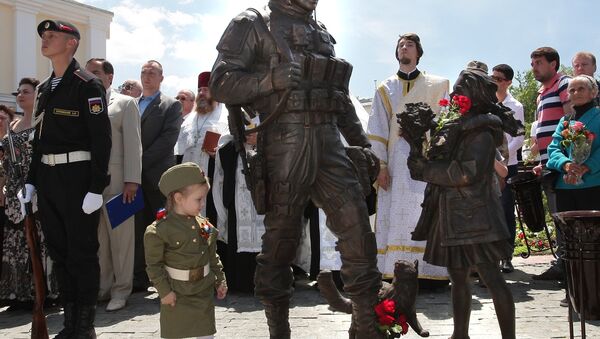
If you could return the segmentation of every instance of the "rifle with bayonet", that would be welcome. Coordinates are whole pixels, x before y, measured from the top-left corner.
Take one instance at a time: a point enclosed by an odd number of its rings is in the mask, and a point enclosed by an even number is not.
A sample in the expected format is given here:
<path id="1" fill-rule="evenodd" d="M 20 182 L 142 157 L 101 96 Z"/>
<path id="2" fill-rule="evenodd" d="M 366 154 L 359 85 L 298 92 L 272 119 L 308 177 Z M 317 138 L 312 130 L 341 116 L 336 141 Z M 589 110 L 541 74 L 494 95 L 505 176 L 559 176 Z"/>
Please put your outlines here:
<path id="1" fill-rule="evenodd" d="M 39 241 L 37 234 L 37 229 L 35 219 L 33 215 L 31 198 L 25 205 L 24 228 L 26 239 L 30 254 L 30 259 L 33 273 L 35 296 L 32 314 L 32 320 L 31 339 L 48 339 L 48 334 L 46 319 L 43 310 L 46 292 L 45 276 L 40 254 Z M 10 158 L 10 172 L 16 179 L 20 177 L 23 197 L 24 199 L 27 192 L 25 188 L 25 179 L 23 169 L 16 155 L 12 133 L 9 125 L 7 123 L 8 154 Z"/>

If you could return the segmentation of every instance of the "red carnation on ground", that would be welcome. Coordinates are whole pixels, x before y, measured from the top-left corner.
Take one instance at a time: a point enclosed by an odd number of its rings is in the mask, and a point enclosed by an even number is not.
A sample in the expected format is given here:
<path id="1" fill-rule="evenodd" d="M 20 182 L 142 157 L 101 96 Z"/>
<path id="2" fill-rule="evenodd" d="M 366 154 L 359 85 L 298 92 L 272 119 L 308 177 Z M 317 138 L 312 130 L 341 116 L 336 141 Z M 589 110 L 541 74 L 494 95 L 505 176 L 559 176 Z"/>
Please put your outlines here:
<path id="1" fill-rule="evenodd" d="M 394 324 L 394 318 L 392 315 L 386 314 L 382 316 L 380 316 L 379 315 L 378 320 L 380 324 L 381 325 L 386 326 L 390 326 Z"/>
<path id="2" fill-rule="evenodd" d="M 400 314 L 397 321 L 400 325 L 402 329 L 401 334 L 404 335 L 408 332 L 408 329 L 409 325 L 408 325 L 406 316 L 404 314 Z"/>
<path id="3" fill-rule="evenodd" d="M 385 299 L 377 305 L 375 307 L 375 311 L 378 316 L 381 317 L 388 314 L 393 314 L 395 311 L 395 303 L 393 300 L 389 299 Z M 392 320 L 393 322 L 393 317 Z"/>

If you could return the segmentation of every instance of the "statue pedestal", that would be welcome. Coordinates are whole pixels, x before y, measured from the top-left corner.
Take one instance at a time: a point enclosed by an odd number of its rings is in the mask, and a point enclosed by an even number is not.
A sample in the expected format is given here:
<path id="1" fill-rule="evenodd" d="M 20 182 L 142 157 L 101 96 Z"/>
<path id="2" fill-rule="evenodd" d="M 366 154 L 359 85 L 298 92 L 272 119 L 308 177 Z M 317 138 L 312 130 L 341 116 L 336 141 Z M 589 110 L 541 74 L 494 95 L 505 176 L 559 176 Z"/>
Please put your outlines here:
<path id="1" fill-rule="evenodd" d="M 567 287 L 569 306 L 569 318 L 571 334 L 573 338 L 572 325 L 572 312 L 573 308 L 579 315 L 581 320 L 581 336 L 585 339 L 585 320 L 600 320 L 600 211 L 567 211 L 554 214 L 554 219 L 565 239 L 565 252 L 561 257 L 566 261 Z"/>

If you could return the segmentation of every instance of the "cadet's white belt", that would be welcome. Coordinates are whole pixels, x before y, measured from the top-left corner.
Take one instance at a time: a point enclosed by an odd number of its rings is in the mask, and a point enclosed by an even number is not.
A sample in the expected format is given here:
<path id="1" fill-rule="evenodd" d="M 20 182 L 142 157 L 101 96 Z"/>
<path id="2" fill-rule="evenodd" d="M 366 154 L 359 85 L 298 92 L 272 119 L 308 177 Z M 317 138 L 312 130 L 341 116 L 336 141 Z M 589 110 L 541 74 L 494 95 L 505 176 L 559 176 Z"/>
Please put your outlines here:
<path id="1" fill-rule="evenodd" d="M 66 153 L 58 154 L 43 154 L 41 158 L 41 162 L 50 166 L 53 166 L 59 164 L 63 164 L 91 160 L 91 156 L 90 152 L 86 151 L 75 151 Z"/>
<path id="2" fill-rule="evenodd" d="M 205 266 L 189 270 L 183 270 L 170 267 L 165 265 L 165 269 L 170 277 L 175 280 L 186 281 L 196 281 L 201 279 L 209 274 L 210 270 L 210 264 L 205 265 Z"/>

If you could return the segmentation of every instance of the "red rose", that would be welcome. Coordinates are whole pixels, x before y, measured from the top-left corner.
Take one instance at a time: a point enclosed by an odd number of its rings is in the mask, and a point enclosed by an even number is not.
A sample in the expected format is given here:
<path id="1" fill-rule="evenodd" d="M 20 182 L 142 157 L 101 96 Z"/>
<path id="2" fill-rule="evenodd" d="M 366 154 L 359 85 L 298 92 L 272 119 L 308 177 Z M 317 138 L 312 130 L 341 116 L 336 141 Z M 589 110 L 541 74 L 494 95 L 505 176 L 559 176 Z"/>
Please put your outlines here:
<path id="1" fill-rule="evenodd" d="M 444 98 L 444 99 L 439 100 L 439 105 L 443 107 L 447 106 L 449 105 L 449 101 L 448 100 Z"/>
<path id="2" fill-rule="evenodd" d="M 537 245 L 538 247 L 542 247 L 544 244 L 542 240 L 538 240 Z"/>
<path id="3" fill-rule="evenodd" d="M 385 315 L 392 314 L 395 312 L 395 303 L 393 300 L 389 299 L 385 299 L 375 306 L 375 311 L 378 316 L 381 317 Z"/>
<path id="4" fill-rule="evenodd" d="M 582 122 L 578 121 L 575 121 L 573 125 L 571 127 L 575 132 L 579 132 L 583 130 L 585 126 Z"/>
<path id="5" fill-rule="evenodd" d="M 588 136 L 587 136 L 589 141 L 593 141 L 595 138 L 595 134 L 592 132 L 590 132 Z"/>
<path id="6" fill-rule="evenodd" d="M 386 314 L 382 316 L 377 317 L 379 318 L 379 324 L 383 326 L 391 326 L 395 323 L 393 315 Z"/>
<path id="7" fill-rule="evenodd" d="M 519 240 L 520 239 L 523 239 L 525 236 L 526 235 L 522 232 L 521 231 L 518 235 Z"/>

